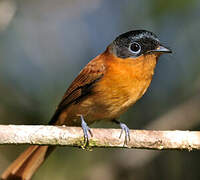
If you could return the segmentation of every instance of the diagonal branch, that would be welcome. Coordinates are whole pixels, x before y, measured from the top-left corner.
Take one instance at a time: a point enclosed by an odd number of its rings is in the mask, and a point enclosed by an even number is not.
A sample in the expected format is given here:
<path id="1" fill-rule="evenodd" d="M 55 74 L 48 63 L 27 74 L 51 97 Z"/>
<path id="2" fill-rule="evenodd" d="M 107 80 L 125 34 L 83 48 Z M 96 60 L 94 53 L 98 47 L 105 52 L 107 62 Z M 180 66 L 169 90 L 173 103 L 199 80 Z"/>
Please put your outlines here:
<path id="1" fill-rule="evenodd" d="M 102 129 L 92 128 L 93 136 L 90 140 L 90 147 L 122 147 L 148 149 L 155 149 L 160 150 L 164 149 L 193 150 L 200 150 L 200 132 L 196 131 L 162 131 L 140 130 L 131 130 L 130 133 L 131 140 L 129 141 L 127 146 L 124 146 L 124 138 L 119 139 L 121 129 Z M 81 127 L 74 127 L 52 126 L 47 126 L 37 125 L 33 126 L 29 125 L 0 125 L 0 144 L 27 144 L 50 145 L 54 145 L 79 146 L 79 147 L 83 145 L 83 133 Z"/>

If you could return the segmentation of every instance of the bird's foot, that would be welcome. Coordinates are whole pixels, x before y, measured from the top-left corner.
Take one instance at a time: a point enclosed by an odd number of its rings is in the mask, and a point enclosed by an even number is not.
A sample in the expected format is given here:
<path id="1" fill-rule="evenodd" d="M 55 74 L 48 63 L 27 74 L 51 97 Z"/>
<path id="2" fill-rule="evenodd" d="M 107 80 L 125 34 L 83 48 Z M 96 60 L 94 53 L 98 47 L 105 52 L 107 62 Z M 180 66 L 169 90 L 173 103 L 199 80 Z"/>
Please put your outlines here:
<path id="1" fill-rule="evenodd" d="M 87 147 L 89 144 L 89 134 L 90 134 L 92 138 L 93 135 L 90 128 L 89 127 L 85 121 L 82 115 L 80 115 L 81 121 L 81 125 L 83 130 L 84 136 L 84 147 Z"/>
<path id="2" fill-rule="evenodd" d="M 128 141 L 130 141 L 130 131 L 126 124 L 120 122 L 120 126 L 122 130 L 121 131 L 119 138 L 121 138 L 121 137 L 123 133 L 123 130 L 125 132 L 125 136 L 124 145 L 127 145 Z"/>
<path id="3" fill-rule="evenodd" d="M 124 145 L 127 145 L 128 143 L 129 140 L 130 142 L 130 131 L 126 124 L 120 122 L 115 119 L 112 121 L 115 122 L 115 123 L 120 125 L 121 129 L 121 132 L 119 138 L 121 138 L 124 130 L 125 133 L 125 136 Z"/>

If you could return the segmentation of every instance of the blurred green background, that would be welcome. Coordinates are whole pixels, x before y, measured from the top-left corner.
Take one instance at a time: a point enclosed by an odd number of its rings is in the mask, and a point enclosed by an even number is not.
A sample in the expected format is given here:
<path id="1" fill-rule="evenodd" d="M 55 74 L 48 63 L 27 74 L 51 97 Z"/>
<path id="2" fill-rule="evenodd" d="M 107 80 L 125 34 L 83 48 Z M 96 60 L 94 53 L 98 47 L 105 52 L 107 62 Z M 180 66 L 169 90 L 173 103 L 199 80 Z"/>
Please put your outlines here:
<path id="1" fill-rule="evenodd" d="M 162 42 L 173 50 L 173 55 L 165 55 L 160 58 L 152 84 L 142 99 L 136 103 L 134 107 L 128 110 L 121 118 L 132 129 L 179 129 L 200 130 L 200 124 L 200 49 L 199 45 L 200 39 L 200 1 L 194 0 L 170 0 L 166 1 L 156 0 L 59 0 L 15 0 L 0 0 L 0 124 L 47 124 L 57 105 L 70 83 L 85 64 L 97 55 L 105 50 L 106 46 L 118 35 L 124 32 L 135 29 L 144 29 L 152 31 L 158 35 Z M 160 179 L 165 180 L 200 179 L 199 167 L 200 157 L 200 152 L 161 151 L 134 150 L 118 149 L 94 149 L 91 153 L 78 148 L 58 147 L 34 176 L 33 180 L 47 180 L 51 179 L 62 180 L 68 179 L 73 180 L 85 179 L 90 180 L 119 180 L 123 179 L 134 180 Z M 0 173 L 10 164 L 25 147 L 21 146 L 0 146 Z M 111 124 L 96 124 L 92 127 L 118 127 Z"/>

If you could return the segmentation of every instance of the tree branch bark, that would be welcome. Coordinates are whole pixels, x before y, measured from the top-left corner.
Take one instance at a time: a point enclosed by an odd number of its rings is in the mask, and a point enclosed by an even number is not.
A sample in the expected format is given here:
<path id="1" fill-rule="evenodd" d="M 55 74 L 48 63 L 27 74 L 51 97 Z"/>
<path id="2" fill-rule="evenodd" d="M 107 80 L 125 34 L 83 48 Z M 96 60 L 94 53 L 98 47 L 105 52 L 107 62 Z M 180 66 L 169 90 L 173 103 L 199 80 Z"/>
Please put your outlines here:
<path id="1" fill-rule="evenodd" d="M 163 131 L 141 130 L 130 130 L 130 140 L 127 145 L 124 145 L 124 135 L 120 140 L 119 137 L 121 130 L 119 129 L 101 129 L 94 128 L 92 129 L 93 135 L 90 139 L 89 147 L 121 147 L 147 149 L 155 149 L 160 150 L 164 149 L 191 150 L 200 150 L 200 132 L 196 131 Z M 45 145 L 76 146 L 80 147 L 84 144 L 83 141 L 83 133 L 81 127 L 71 127 L 55 126 L 51 126 L 33 125 L 35 126 L 27 125 L 0 125 L 0 144 L 30 144 Z"/>

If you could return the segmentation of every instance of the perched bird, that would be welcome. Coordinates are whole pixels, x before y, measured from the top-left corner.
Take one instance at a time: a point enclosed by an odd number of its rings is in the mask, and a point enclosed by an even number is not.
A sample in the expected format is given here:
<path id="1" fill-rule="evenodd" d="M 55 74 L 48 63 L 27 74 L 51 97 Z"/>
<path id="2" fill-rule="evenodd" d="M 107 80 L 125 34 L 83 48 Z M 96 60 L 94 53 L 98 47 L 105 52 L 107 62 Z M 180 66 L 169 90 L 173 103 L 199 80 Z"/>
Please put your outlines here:
<path id="1" fill-rule="evenodd" d="M 92 60 L 81 70 L 79 74 L 68 88 L 56 110 L 49 124 L 52 125 L 82 126 L 86 142 L 88 142 L 88 132 L 92 133 L 88 125 L 89 125 L 96 121 L 102 120 L 107 121 L 112 121 L 118 123 L 125 132 L 125 140 L 127 144 L 129 136 L 129 128 L 123 123 L 117 121 L 117 118 L 139 99 L 143 96 L 150 84 L 154 73 L 154 69 L 160 55 L 164 53 L 170 53 L 172 51 L 162 45 L 156 35 L 151 32 L 144 30 L 135 30 L 120 35 L 109 45 L 105 51 Z M 16 179 L 29 180 L 37 169 L 52 151 L 56 147 L 50 146 L 37 146 L 35 145 L 30 147 L 21 154 L 7 169 L 0 178 L 4 180 L 11 179 Z"/>

